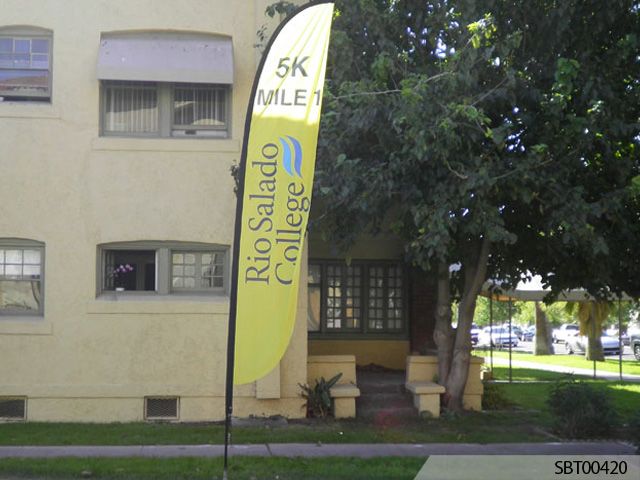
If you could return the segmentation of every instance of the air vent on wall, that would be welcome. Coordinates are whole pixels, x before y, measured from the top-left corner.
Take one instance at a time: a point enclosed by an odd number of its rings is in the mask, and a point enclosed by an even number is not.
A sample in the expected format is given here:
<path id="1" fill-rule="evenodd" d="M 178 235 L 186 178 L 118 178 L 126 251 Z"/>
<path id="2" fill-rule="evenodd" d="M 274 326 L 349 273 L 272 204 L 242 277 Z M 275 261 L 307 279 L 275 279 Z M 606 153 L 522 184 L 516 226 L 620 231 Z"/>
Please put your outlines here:
<path id="1" fill-rule="evenodd" d="M 145 397 L 145 420 L 174 420 L 178 419 L 179 403 L 179 397 Z"/>
<path id="2" fill-rule="evenodd" d="M 26 397 L 0 397 L 0 420 L 26 420 Z"/>

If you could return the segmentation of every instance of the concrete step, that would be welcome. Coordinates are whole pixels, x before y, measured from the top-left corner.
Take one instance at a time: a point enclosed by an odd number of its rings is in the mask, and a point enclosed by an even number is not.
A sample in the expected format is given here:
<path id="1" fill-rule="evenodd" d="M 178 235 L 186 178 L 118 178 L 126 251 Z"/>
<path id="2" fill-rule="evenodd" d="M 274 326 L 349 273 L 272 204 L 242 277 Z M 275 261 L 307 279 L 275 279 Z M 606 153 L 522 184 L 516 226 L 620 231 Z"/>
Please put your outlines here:
<path id="1" fill-rule="evenodd" d="M 385 383 L 373 382 L 361 381 L 359 378 L 357 381 L 361 394 L 384 394 L 382 393 L 401 394 L 405 392 L 404 384 L 392 383 Z"/>
<path id="2" fill-rule="evenodd" d="M 357 405 L 362 407 L 379 408 L 401 408 L 407 406 L 412 406 L 412 400 L 407 394 L 387 393 L 380 393 L 378 394 L 364 394 L 357 398 Z"/>

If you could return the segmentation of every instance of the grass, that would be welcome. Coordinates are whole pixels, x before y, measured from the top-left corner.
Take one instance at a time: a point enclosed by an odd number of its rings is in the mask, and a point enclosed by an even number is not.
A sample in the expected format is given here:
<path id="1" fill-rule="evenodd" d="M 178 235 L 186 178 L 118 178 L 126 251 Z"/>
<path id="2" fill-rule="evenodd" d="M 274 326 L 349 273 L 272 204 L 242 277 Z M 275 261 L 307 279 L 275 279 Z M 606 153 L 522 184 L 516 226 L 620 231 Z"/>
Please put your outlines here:
<path id="1" fill-rule="evenodd" d="M 532 409 L 540 412 L 543 424 L 547 424 L 545 420 L 549 413 L 546 405 L 546 401 L 549 391 L 552 386 L 552 383 L 516 383 L 514 384 L 506 384 L 500 385 L 509 400 L 521 407 L 527 409 Z M 599 380 L 583 380 L 596 387 L 607 390 L 612 400 L 614 406 L 624 422 L 637 412 L 640 404 L 640 384 L 624 382 L 610 382 Z"/>
<path id="2" fill-rule="evenodd" d="M 535 356 L 529 353 L 513 352 L 512 359 L 517 360 L 549 365 L 554 365 L 591 370 L 593 369 L 593 361 L 587 361 L 584 356 L 572 355 L 549 355 Z M 614 373 L 619 373 L 618 358 L 609 357 L 603 362 L 596 362 L 596 370 Z M 634 360 L 622 360 L 622 366 L 623 374 L 636 375 L 640 375 L 640 361 Z M 494 351 L 493 356 L 499 358 L 509 358 L 509 351 Z M 477 350 L 474 354 L 485 357 L 488 364 L 489 352 Z"/>
<path id="3" fill-rule="evenodd" d="M 555 381 L 567 378 L 569 375 L 564 373 L 526 368 L 516 367 L 512 367 L 512 380 L 518 382 L 546 382 Z M 498 365 L 494 365 L 493 372 L 494 379 L 504 381 L 509 379 L 509 370 L 508 366 Z M 592 377 L 586 376 L 573 375 L 574 378 L 579 379 L 587 379 Z"/>
<path id="4" fill-rule="evenodd" d="M 480 443 L 534 441 L 546 441 L 547 437 L 531 426 L 531 418 L 522 416 L 517 412 L 494 413 L 485 412 L 448 416 L 444 415 L 438 419 L 422 419 L 418 417 L 399 423 L 393 419 L 381 418 L 371 422 L 359 420 L 337 420 L 291 421 L 288 425 L 244 427 L 234 427 L 232 431 L 234 444 L 281 443 L 422 443 L 447 442 L 476 442 Z M 116 424 L 30 423 L 0 424 L 0 445 L 143 445 L 222 444 L 224 426 L 216 424 L 154 424 L 138 423 Z"/>
<path id="5" fill-rule="evenodd" d="M 89 478 L 174 480 L 183 479 L 218 479 L 222 477 L 222 459 L 183 458 L 169 459 L 130 458 L 124 459 L 87 459 L 64 458 L 43 460 L 25 459 L 7 459 L 0 462 L 0 476 L 9 475 L 15 478 Z M 235 480 L 277 479 L 281 480 L 294 479 L 413 479 L 423 465 L 426 459 L 414 458 L 382 458 L 368 459 L 346 458 L 312 459 L 301 458 L 297 459 L 252 457 L 239 457 L 229 459 L 229 477 Z"/>
<path id="6" fill-rule="evenodd" d="M 439 419 L 417 417 L 399 420 L 392 417 L 379 417 L 373 420 L 306 420 L 290 421 L 286 424 L 259 421 L 255 426 L 237 426 L 232 429 L 234 444 L 291 443 L 406 443 L 462 442 L 477 443 L 518 442 L 537 442 L 550 440 L 547 431 L 550 424 L 550 416 L 546 403 L 551 382 L 567 377 L 565 374 L 528 368 L 512 367 L 514 384 L 501 383 L 496 385 L 516 407 L 510 410 L 500 411 L 470 412 L 458 415 L 448 415 L 445 411 Z M 224 437 L 224 428 L 222 424 L 118 423 L 108 424 L 45 423 L 0 423 L 0 445 L 159 445 L 222 444 Z M 575 377 L 609 391 L 616 409 L 624 420 L 636 412 L 640 403 L 640 384 L 612 382 Z M 508 367 L 494 366 L 495 379 L 502 380 L 508 379 Z M 534 383 L 516 383 L 523 381 Z"/>

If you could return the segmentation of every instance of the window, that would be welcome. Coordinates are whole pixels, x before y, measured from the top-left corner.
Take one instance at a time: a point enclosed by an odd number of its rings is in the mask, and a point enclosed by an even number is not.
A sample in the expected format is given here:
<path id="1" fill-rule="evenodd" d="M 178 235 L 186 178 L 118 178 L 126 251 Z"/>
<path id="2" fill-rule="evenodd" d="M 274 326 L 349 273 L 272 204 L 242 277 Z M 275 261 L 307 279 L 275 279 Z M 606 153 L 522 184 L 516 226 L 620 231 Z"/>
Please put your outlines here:
<path id="1" fill-rule="evenodd" d="M 213 251 L 186 251 L 174 250 L 172 254 L 172 272 L 171 277 L 173 290 L 198 290 L 205 291 L 223 287 L 224 259 L 224 253 Z"/>
<path id="2" fill-rule="evenodd" d="M 103 86 L 103 111 L 102 130 L 104 135 L 120 136 L 179 137 L 200 136 L 209 137 L 226 137 L 228 133 L 227 113 L 228 109 L 228 87 L 223 85 L 112 81 L 104 81 Z"/>
<path id="3" fill-rule="evenodd" d="M 44 277 L 43 273 L 44 247 L 42 243 L 33 241 L 12 239 L 0 240 L 0 314 L 11 315 L 43 315 L 43 307 Z"/>
<path id="4" fill-rule="evenodd" d="M 101 291 L 132 292 L 153 292 L 162 294 L 179 293 L 224 293 L 228 283 L 227 248 L 215 245 L 159 242 L 132 242 L 104 245 L 100 247 L 101 275 Z"/>
<path id="5" fill-rule="evenodd" d="M 220 35 L 186 32 L 137 32 L 106 33 L 102 35 L 98 57 L 97 74 L 102 86 L 101 107 L 101 134 L 107 136 L 182 137 L 209 137 L 226 138 L 229 133 L 229 110 L 230 92 L 234 76 L 232 38 Z"/>
<path id="6" fill-rule="evenodd" d="M 51 96 L 52 36 L 50 31 L 36 28 L 14 28 L 6 27 L 0 29 L 0 100 L 9 101 L 50 101 Z"/>
<path id="7" fill-rule="evenodd" d="M 348 265 L 336 262 L 311 261 L 309 265 L 308 284 L 308 328 L 309 332 L 338 333 L 401 333 L 405 331 L 406 321 L 406 306 L 405 277 L 403 269 L 400 265 L 391 262 L 355 261 Z"/>

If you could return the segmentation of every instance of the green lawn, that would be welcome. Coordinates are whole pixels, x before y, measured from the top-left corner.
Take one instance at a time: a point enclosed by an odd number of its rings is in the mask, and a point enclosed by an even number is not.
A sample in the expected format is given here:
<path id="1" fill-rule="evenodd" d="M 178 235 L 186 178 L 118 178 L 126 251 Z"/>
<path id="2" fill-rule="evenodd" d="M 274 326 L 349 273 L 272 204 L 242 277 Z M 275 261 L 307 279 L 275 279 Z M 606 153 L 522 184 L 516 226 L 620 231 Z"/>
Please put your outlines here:
<path id="1" fill-rule="evenodd" d="M 515 412 L 499 412 L 467 413 L 457 416 L 444 415 L 437 419 L 422 419 L 418 417 L 401 423 L 385 419 L 369 422 L 359 420 L 291 421 L 288 425 L 247 427 L 236 427 L 232 429 L 234 444 L 279 443 L 379 443 L 494 442 L 545 441 L 549 438 L 532 427 L 532 417 Z M 10 423 L 0 425 L 0 445 L 157 445 L 180 444 L 222 444 L 224 438 L 222 425 L 204 424 L 153 424 L 139 423 L 117 424 L 96 424 Z"/>
<path id="2" fill-rule="evenodd" d="M 513 352 L 512 355 L 513 360 L 518 360 L 538 363 L 542 364 L 555 365 L 592 370 L 594 362 L 585 360 L 584 356 L 572 355 L 553 355 L 535 356 L 529 353 Z M 596 362 L 596 370 L 617 373 L 619 372 L 618 358 L 608 357 L 604 362 Z M 640 361 L 632 360 L 623 360 L 623 374 L 640 375 Z M 485 357 L 485 363 L 489 364 L 489 351 L 477 350 L 473 354 Z M 508 351 L 493 351 L 493 356 L 497 358 L 509 358 Z"/>
<path id="3" fill-rule="evenodd" d="M 512 367 L 512 380 L 518 382 L 526 381 L 529 382 L 534 382 L 555 381 L 568 378 L 568 374 L 542 370 L 517 367 Z M 504 381 L 509 379 L 509 370 L 508 366 L 494 365 L 493 372 L 493 378 L 496 380 L 500 380 Z M 585 376 L 573 375 L 574 378 L 579 379 L 589 379 L 593 377 L 589 376 Z"/>
<path id="4" fill-rule="evenodd" d="M 9 459 L 0 461 L 0 477 L 10 475 L 14 478 L 38 478 L 42 479 L 69 478 L 149 479 L 157 480 L 202 479 L 222 479 L 222 459 L 181 458 L 177 459 L 151 459 L 139 458 L 117 459 L 80 459 L 64 458 L 43 460 L 23 459 Z M 299 459 L 244 457 L 231 458 L 229 465 L 229 478 L 234 480 L 265 479 L 293 480 L 306 479 L 413 479 L 427 459 L 413 458 L 382 458 L 368 459 L 342 458 L 318 459 Z"/>
<path id="5" fill-rule="evenodd" d="M 538 410 L 543 414 L 543 418 L 547 413 L 546 400 L 552 382 L 569 378 L 568 374 L 526 368 L 512 367 L 512 374 L 513 384 L 498 384 L 499 388 L 503 389 L 509 399 L 520 407 Z M 581 381 L 585 381 L 597 387 L 607 389 L 612 398 L 614 405 L 624 419 L 640 410 L 640 383 L 606 381 L 602 380 L 594 380 L 588 376 L 582 377 L 573 375 L 574 379 Z M 494 366 L 494 379 L 504 381 L 508 379 L 508 366 Z M 519 382 L 532 382 L 530 383 L 517 383 Z"/>
<path id="6" fill-rule="evenodd" d="M 512 384 L 503 384 L 499 386 L 510 400 L 522 408 L 540 411 L 541 415 L 540 419 L 545 423 L 548 413 L 546 402 L 549 390 L 553 385 L 550 383 L 516 383 Z M 584 380 L 598 388 L 606 389 L 609 393 L 611 397 L 615 408 L 621 416 L 624 421 L 636 413 L 637 413 L 640 405 L 640 384 L 611 382 L 596 380 Z"/>
<path id="7" fill-rule="evenodd" d="M 490 411 L 449 415 L 445 412 L 439 419 L 415 418 L 400 421 L 393 418 L 379 418 L 375 420 L 302 420 L 281 424 L 266 423 L 255 426 L 233 427 L 233 444 L 284 443 L 413 443 L 458 442 L 480 443 L 549 441 L 548 432 L 551 421 L 546 402 L 551 382 L 566 377 L 566 375 L 549 371 L 513 367 L 513 384 L 500 383 L 496 385 L 513 404 L 514 408 L 503 411 Z M 122 424 L 23 423 L 0 424 L 0 445 L 119 445 L 222 444 L 224 425 L 209 424 L 130 423 Z M 640 405 L 640 384 L 609 382 L 585 377 L 585 381 L 609 391 L 615 406 L 624 421 L 637 411 Z M 504 380 L 508 378 L 508 367 L 496 366 L 494 372 L 495 379 Z M 516 383 L 526 381 L 536 383 Z"/>

